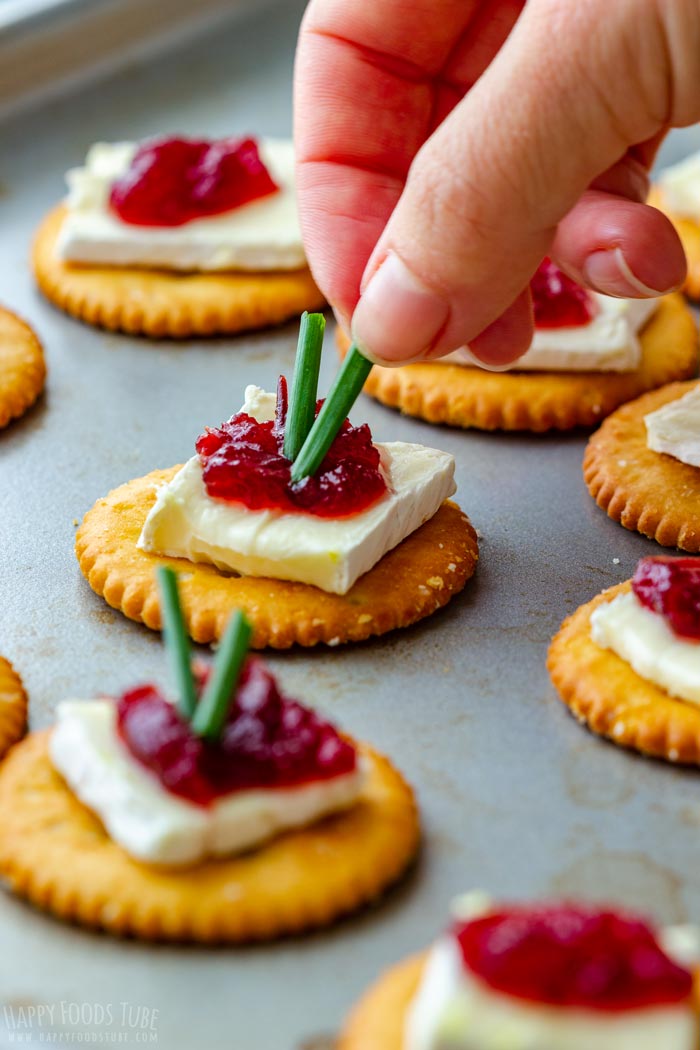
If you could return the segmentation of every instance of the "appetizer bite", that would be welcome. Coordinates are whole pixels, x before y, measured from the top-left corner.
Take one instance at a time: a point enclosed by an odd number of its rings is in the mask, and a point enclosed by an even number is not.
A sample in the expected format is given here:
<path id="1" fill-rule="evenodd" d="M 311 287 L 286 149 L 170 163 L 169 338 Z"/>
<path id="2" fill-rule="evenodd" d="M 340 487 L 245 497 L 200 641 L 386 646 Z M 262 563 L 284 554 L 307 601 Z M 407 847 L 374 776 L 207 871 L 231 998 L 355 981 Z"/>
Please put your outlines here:
<path id="1" fill-rule="evenodd" d="M 669 217 L 676 228 L 684 248 L 688 264 L 688 273 L 684 289 L 691 298 L 696 299 L 700 298 L 700 151 L 661 172 L 658 182 L 653 188 L 648 202 L 657 207 Z"/>
<path id="2" fill-rule="evenodd" d="M 370 902 L 404 873 L 418 849 L 419 827 L 412 791 L 385 757 L 341 734 L 317 712 L 286 696 L 262 662 L 246 654 L 251 627 L 240 612 L 232 617 L 212 668 L 191 664 L 175 575 L 168 569 L 160 569 L 167 646 L 177 687 L 174 703 L 155 685 L 141 684 L 114 698 L 65 701 L 59 705 L 54 729 L 31 734 L 14 749 L 0 770 L 0 873 L 13 891 L 61 918 L 143 939 L 238 942 L 268 939 L 321 926 Z"/>
<path id="3" fill-rule="evenodd" d="M 211 140 L 170 137 L 134 143 L 97 144 L 90 149 L 84 166 L 68 173 L 69 192 L 66 202 L 48 215 L 38 231 L 33 256 L 35 276 L 42 291 L 55 305 L 88 324 L 153 337 L 205 336 L 271 326 L 324 303 L 307 267 L 297 215 L 292 142 L 284 140 L 226 139 Z"/>
<path id="4" fill-rule="evenodd" d="M 636 914 L 591 904 L 551 903 L 532 905 L 493 904 L 481 894 L 472 894 L 456 902 L 454 922 L 426 955 L 414 957 L 388 971 L 356 1007 L 340 1040 L 340 1050 L 624 1050 L 696 1050 L 698 1037 L 698 1022 L 693 987 L 698 954 L 696 930 L 689 928 L 657 929 Z"/>
<path id="5" fill-rule="evenodd" d="M 43 349 L 38 338 L 30 326 L 8 310 L 0 307 L 0 430 L 14 419 L 20 417 L 34 404 L 44 388 L 46 371 Z"/>
<path id="6" fill-rule="evenodd" d="M 27 697 L 20 677 L 10 662 L 4 658 L 0 656 L 0 759 L 4 756 L 8 749 L 21 738 L 26 728 L 27 712 Z"/>
<path id="7" fill-rule="evenodd" d="M 674 762 L 698 764 L 700 760 L 700 558 L 643 557 L 632 580 L 607 590 L 569 617 L 553 640 L 548 657 L 548 669 L 561 698 L 583 725 L 622 746 Z"/>
<path id="8" fill-rule="evenodd" d="M 539 432 L 595 425 L 621 404 L 673 380 L 686 379 L 697 373 L 698 344 L 695 320 L 680 295 L 671 295 L 659 300 L 631 300 L 614 298 L 583 290 L 548 259 L 544 260 L 531 284 L 536 330 L 530 350 L 507 370 L 495 372 L 484 369 L 466 348 L 435 361 L 392 368 L 374 367 L 364 391 L 385 404 L 430 422 L 488 430 L 517 430 Z M 341 355 L 345 353 L 349 342 L 339 329 L 338 336 Z"/>
<path id="9" fill-rule="evenodd" d="M 253 626 L 253 647 L 328 644 L 357 641 L 414 623 L 446 604 L 474 572 L 478 556 L 477 537 L 465 514 L 448 498 L 454 491 L 454 457 L 437 450 L 403 442 L 375 444 L 368 425 L 352 426 L 346 417 L 370 366 L 360 355 L 349 355 L 325 403 L 316 400 L 324 326 L 322 314 L 303 318 L 293 384 L 288 402 L 286 380 L 280 379 L 277 395 L 248 386 L 243 409 L 220 427 L 205 430 L 196 443 L 196 454 L 184 466 L 158 471 L 117 488 L 87 513 L 76 537 L 76 550 L 81 569 L 94 590 L 127 616 L 157 630 L 162 625 L 154 572 L 159 565 L 170 564 L 180 569 L 187 630 L 197 642 L 219 639 L 234 608 L 242 609 Z"/>
<path id="10" fill-rule="evenodd" d="M 691 553 L 700 552 L 700 382 L 670 384 L 642 397 L 614 412 L 590 439 L 583 461 L 584 479 L 591 494 L 601 508 L 613 519 L 628 529 L 639 532 L 665 546 L 674 546 Z"/>

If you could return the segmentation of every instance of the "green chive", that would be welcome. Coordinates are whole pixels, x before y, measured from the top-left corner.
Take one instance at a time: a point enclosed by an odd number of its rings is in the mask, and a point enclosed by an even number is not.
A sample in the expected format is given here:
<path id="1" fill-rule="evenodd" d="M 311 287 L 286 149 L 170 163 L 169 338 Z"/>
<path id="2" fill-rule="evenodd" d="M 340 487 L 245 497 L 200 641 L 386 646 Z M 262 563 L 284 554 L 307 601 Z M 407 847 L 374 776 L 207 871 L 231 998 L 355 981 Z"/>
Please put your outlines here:
<path id="1" fill-rule="evenodd" d="M 157 572 L 165 643 L 177 689 L 177 707 L 184 718 L 190 720 L 197 706 L 195 686 L 191 668 L 189 643 L 179 598 L 177 576 L 169 566 L 159 566 Z"/>
<path id="2" fill-rule="evenodd" d="M 318 383 L 325 326 L 325 317 L 319 313 L 310 314 L 304 311 L 301 321 L 295 366 L 284 438 L 284 454 L 289 461 L 295 460 L 314 422 Z"/>
<path id="3" fill-rule="evenodd" d="M 231 705 L 231 699 L 246 657 L 252 629 L 241 610 L 237 610 L 230 619 L 216 657 L 210 678 L 197 706 L 192 722 L 192 728 L 196 734 L 214 741 L 220 737 Z"/>
<path id="4" fill-rule="evenodd" d="M 324 403 L 300 451 L 293 464 L 291 475 L 292 482 L 297 482 L 316 473 L 343 423 L 360 393 L 372 367 L 372 363 L 362 356 L 354 344 L 346 356 Z"/>

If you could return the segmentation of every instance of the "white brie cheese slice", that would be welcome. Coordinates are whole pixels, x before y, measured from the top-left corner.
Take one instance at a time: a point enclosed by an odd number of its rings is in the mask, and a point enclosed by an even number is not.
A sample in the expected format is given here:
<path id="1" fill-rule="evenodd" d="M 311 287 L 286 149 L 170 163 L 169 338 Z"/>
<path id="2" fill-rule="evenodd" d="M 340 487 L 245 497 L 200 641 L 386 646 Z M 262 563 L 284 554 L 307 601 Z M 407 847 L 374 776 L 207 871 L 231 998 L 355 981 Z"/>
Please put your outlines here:
<path id="1" fill-rule="evenodd" d="M 610 1014 L 572 1007 L 562 1008 L 523 1001 L 492 990 L 464 967 L 456 939 L 446 936 L 437 942 L 429 954 L 418 991 L 407 1012 L 403 1050 L 594 1050 L 696 1050 L 697 1022 L 689 1004 L 653 1007 Z"/>
<path id="2" fill-rule="evenodd" d="M 700 705 L 700 643 L 682 639 L 675 634 L 664 618 L 643 606 L 632 592 L 627 592 L 598 607 L 591 615 L 591 639 L 602 648 L 610 649 L 629 664 L 638 675 L 655 684 L 670 695 Z"/>
<path id="3" fill-rule="evenodd" d="M 657 309 L 658 300 L 622 299 L 591 293 L 598 306 L 598 312 L 588 325 L 551 329 L 537 328 L 529 350 L 509 367 L 506 371 L 625 372 L 637 370 L 641 361 L 641 346 L 637 335 Z M 481 362 L 465 347 L 440 360 L 459 364 L 480 366 Z"/>
<path id="4" fill-rule="evenodd" d="M 668 168 L 662 172 L 659 178 L 659 184 L 662 193 L 664 206 L 672 213 L 680 217 L 700 222 L 700 151 L 685 158 L 680 162 Z"/>
<path id="5" fill-rule="evenodd" d="M 155 864 L 173 866 L 193 865 L 210 857 L 225 857 L 248 850 L 290 829 L 308 825 L 326 816 L 354 805 L 362 791 L 366 770 L 362 758 L 354 772 L 289 788 L 243 790 L 224 797 L 203 808 L 164 790 L 157 778 L 135 760 L 116 734 L 116 707 L 112 700 L 73 701 L 62 702 L 57 709 L 57 723 L 50 737 L 50 759 L 76 796 L 99 817 L 111 838 L 136 859 Z"/>
<path id="6" fill-rule="evenodd" d="M 109 194 L 113 182 L 127 171 L 137 147 L 135 143 L 98 143 L 90 149 L 84 166 L 68 172 L 67 212 L 56 245 L 57 254 L 62 260 L 83 264 L 161 268 L 180 271 L 261 271 L 296 270 L 306 265 L 297 210 L 292 142 L 284 140 L 262 140 L 259 145 L 261 156 L 273 179 L 280 188 L 277 193 L 224 213 L 191 221 L 176 227 L 139 226 L 123 222 L 109 207 Z"/>
<path id="7" fill-rule="evenodd" d="M 700 384 L 680 398 L 670 402 L 644 417 L 647 433 L 647 445 L 651 450 L 669 455 L 691 466 L 700 467 Z"/>
<path id="8" fill-rule="evenodd" d="M 454 458 L 447 453 L 415 444 L 397 442 L 378 445 L 389 487 L 387 494 L 367 510 L 341 519 L 325 519 L 305 513 L 284 513 L 270 510 L 252 511 L 239 504 L 211 498 L 205 488 L 199 456 L 192 457 L 168 484 L 160 488 L 137 544 L 143 550 L 197 562 L 209 562 L 224 570 L 239 574 L 304 582 L 332 593 L 345 594 L 361 576 L 372 568 L 384 555 L 433 516 L 446 498 L 454 493 Z M 261 421 L 273 418 L 276 395 L 248 386 L 243 410 Z"/>

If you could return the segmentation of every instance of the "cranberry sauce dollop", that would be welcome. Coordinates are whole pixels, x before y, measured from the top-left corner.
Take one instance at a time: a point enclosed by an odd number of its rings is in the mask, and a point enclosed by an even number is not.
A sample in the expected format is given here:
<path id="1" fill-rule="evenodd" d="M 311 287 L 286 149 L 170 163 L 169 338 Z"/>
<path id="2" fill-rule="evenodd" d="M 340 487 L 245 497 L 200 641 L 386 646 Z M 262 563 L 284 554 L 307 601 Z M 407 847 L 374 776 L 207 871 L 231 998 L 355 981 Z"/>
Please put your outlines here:
<path id="1" fill-rule="evenodd" d="M 258 422 L 245 412 L 238 413 L 220 427 L 208 429 L 197 439 L 196 446 L 203 469 L 203 480 L 210 497 L 244 504 L 250 510 L 276 510 L 284 512 L 301 512 L 324 518 L 342 518 L 364 511 L 379 500 L 388 489 L 380 467 L 380 453 L 373 444 L 371 432 L 367 424 L 355 427 L 345 420 L 317 473 L 294 485 L 290 479 L 291 462 L 283 455 L 284 431 L 287 403 L 286 381 L 281 376 L 277 397 L 277 414 L 274 421 Z M 316 407 L 316 415 L 323 402 L 318 400 Z"/>
<path id="2" fill-rule="evenodd" d="M 545 329 L 586 326 L 595 317 L 597 310 L 596 304 L 591 294 L 562 272 L 549 258 L 545 258 L 530 284 L 533 302 L 535 327 Z"/>
<path id="3" fill-rule="evenodd" d="M 341 737 L 333 726 L 299 703 L 282 695 L 274 678 L 259 660 L 249 657 L 244 667 L 226 725 L 219 741 L 209 742 L 195 735 L 190 725 L 153 685 L 145 685 L 127 692 L 117 700 L 117 726 L 120 737 L 134 758 L 156 776 L 168 791 L 200 806 L 207 806 L 221 796 L 248 789 L 265 788 L 286 788 L 329 779 L 355 771 L 357 759 L 355 748 Z M 202 690 L 207 675 L 199 675 L 198 692 Z"/>
<path id="4" fill-rule="evenodd" d="M 222 213 L 271 194 L 278 190 L 259 154 L 257 143 L 252 138 L 209 141 L 173 137 L 150 140 L 139 146 L 126 173 L 113 182 L 109 199 L 110 207 L 123 222 L 143 226 L 178 226 L 192 220 Z"/>
<path id="5" fill-rule="evenodd" d="M 593 907 L 563 905 L 504 909 L 455 927 L 454 932 L 466 967 L 494 990 L 527 1001 L 565 1007 L 575 1007 L 603 1011 L 622 1011 L 658 1005 L 679 1003 L 690 997 L 693 985 L 692 974 L 671 960 L 660 946 L 652 929 L 639 918 Z"/>
<path id="6" fill-rule="evenodd" d="M 640 560 L 633 578 L 632 587 L 637 598 L 648 609 L 663 616 L 676 635 L 687 640 L 700 641 L 700 558 L 675 558 L 663 556 L 650 556 Z"/>

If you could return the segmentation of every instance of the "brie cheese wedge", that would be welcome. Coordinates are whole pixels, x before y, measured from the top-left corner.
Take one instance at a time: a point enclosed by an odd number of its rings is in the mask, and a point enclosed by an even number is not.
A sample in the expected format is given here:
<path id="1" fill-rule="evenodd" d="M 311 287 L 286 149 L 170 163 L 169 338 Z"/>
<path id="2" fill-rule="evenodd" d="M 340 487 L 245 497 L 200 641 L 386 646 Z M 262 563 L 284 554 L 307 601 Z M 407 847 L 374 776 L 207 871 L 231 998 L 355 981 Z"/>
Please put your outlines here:
<path id="1" fill-rule="evenodd" d="M 57 240 L 56 253 L 65 261 L 83 264 L 154 268 L 182 271 L 283 271 L 299 269 L 306 265 L 297 210 L 292 142 L 284 140 L 262 140 L 259 145 L 261 157 L 280 191 L 221 214 L 194 220 L 175 227 L 138 226 L 123 221 L 109 208 L 109 195 L 113 182 L 127 171 L 138 145 L 134 143 L 98 143 L 90 149 L 84 166 L 68 172 L 67 212 Z"/>
<path id="2" fill-rule="evenodd" d="M 700 467 L 700 383 L 696 387 L 679 399 L 669 402 L 657 410 L 644 417 L 647 433 L 647 445 L 651 450 L 669 455 L 682 462 L 695 467 Z"/>

